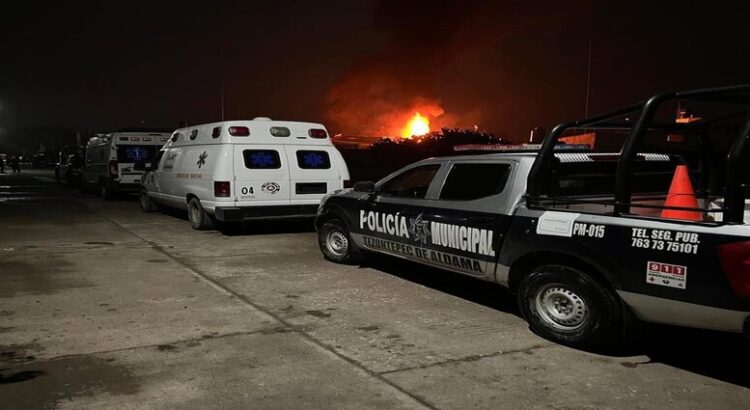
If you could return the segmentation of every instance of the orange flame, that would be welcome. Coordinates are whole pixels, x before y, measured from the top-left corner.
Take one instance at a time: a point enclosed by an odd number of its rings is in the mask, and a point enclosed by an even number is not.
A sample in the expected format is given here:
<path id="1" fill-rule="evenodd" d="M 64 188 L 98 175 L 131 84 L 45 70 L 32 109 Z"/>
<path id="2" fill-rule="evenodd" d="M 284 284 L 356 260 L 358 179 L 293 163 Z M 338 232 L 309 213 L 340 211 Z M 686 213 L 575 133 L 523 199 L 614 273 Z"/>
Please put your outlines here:
<path id="1" fill-rule="evenodd" d="M 430 123 L 428 118 L 423 116 L 417 111 L 412 118 L 408 122 L 401 132 L 401 136 L 404 138 L 409 138 L 413 136 L 422 136 L 428 134 L 430 131 Z"/>

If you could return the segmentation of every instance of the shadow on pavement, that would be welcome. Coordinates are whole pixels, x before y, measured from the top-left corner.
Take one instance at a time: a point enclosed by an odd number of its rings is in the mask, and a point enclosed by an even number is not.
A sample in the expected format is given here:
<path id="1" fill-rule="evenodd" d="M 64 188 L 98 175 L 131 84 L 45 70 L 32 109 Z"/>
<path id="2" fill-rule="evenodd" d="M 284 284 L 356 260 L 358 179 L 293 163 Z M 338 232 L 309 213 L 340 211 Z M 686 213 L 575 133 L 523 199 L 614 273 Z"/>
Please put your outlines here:
<path id="1" fill-rule="evenodd" d="M 649 360 L 638 362 L 623 362 L 622 366 L 635 367 L 645 364 L 659 363 L 736 385 L 750 388 L 750 341 L 739 334 L 652 324 L 639 323 L 636 327 L 636 334 L 628 342 L 592 349 L 584 349 L 589 352 L 601 355 L 617 357 L 647 356 Z M 384 272 L 481 305 L 504 312 L 520 316 L 515 297 L 505 288 L 496 284 L 398 259 L 374 255 L 368 258 L 367 266 Z"/>

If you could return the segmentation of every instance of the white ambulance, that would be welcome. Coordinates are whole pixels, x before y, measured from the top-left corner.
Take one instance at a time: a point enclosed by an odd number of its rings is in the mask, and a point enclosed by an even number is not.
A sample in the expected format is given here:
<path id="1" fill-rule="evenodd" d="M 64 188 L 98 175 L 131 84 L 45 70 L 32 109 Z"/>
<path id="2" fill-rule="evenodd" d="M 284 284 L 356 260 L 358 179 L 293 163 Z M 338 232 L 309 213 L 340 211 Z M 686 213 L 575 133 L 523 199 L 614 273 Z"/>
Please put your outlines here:
<path id="1" fill-rule="evenodd" d="M 157 211 L 159 205 L 187 210 L 193 229 L 207 229 L 213 226 L 215 221 L 230 222 L 265 219 L 280 219 L 314 217 L 321 200 L 326 194 L 349 186 L 349 175 L 347 166 L 339 151 L 333 145 L 323 124 L 291 121 L 273 121 L 268 118 L 256 118 L 252 120 L 229 121 L 198 125 L 176 130 L 160 152 L 144 177 L 140 198 L 143 212 Z"/>
<path id="2" fill-rule="evenodd" d="M 161 132 L 151 132 L 132 129 L 127 129 L 122 131 L 104 135 L 98 135 L 92 138 L 87 142 L 84 161 L 81 173 L 81 191 L 98 191 L 107 200 L 111 199 L 119 192 L 139 192 L 143 171 L 135 169 L 135 165 L 145 166 L 149 165 L 164 144 L 169 140 L 170 134 Z"/>

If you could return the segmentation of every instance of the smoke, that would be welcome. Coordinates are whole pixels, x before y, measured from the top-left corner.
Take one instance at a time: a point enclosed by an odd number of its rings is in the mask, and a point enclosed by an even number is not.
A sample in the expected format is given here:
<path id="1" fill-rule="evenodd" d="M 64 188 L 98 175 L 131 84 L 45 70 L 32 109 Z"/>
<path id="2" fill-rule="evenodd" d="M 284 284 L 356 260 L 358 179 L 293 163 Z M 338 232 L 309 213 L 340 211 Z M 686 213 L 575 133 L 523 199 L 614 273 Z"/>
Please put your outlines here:
<path id="1" fill-rule="evenodd" d="M 441 2 L 427 1 L 407 2 L 385 2 L 380 3 L 372 25 L 373 29 L 383 34 L 384 40 L 380 48 L 363 57 L 326 94 L 328 126 L 336 132 L 377 136 L 396 135 L 414 113 L 418 112 L 430 119 L 432 130 L 444 127 L 468 128 L 477 125 L 483 130 L 485 120 L 492 119 L 491 126 L 498 127 L 497 115 L 501 112 L 507 113 L 514 105 L 513 96 L 503 94 L 503 90 L 513 88 L 513 80 L 503 68 L 513 56 L 503 56 L 501 50 L 504 42 L 526 30 L 533 30 L 558 17 L 563 11 L 546 6 L 488 2 L 473 4 L 455 1 Z"/>

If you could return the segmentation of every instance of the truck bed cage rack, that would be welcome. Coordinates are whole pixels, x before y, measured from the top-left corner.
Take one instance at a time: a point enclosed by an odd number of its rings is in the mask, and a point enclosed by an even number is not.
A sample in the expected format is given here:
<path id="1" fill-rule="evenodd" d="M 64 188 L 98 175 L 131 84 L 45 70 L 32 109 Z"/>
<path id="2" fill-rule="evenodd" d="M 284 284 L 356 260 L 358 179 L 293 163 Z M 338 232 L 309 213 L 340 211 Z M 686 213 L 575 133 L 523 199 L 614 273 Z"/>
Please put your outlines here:
<path id="1" fill-rule="evenodd" d="M 630 207 L 671 209 L 675 207 L 639 204 L 632 204 L 632 184 L 633 164 L 647 131 L 663 125 L 653 122 L 656 111 L 666 103 L 677 100 L 687 100 L 720 103 L 746 104 L 750 106 L 750 84 L 658 94 L 646 100 L 605 114 L 556 125 L 545 137 L 527 180 L 527 201 L 530 207 L 543 207 L 545 202 L 562 200 L 549 194 L 555 155 L 555 147 L 564 132 L 571 129 L 592 128 L 627 128 L 631 130 L 624 143 L 617 163 L 613 206 L 615 215 L 630 214 Z M 723 221 L 732 224 L 743 224 L 747 186 L 741 182 L 743 161 L 747 161 L 750 136 L 750 120 L 748 120 L 734 139 L 727 156 L 726 171 L 724 183 L 724 205 L 719 211 L 723 212 Z M 669 124 L 668 129 L 687 129 L 700 127 L 720 119 L 741 115 L 748 110 L 744 110 L 715 119 L 684 124 Z M 628 114 L 638 114 L 637 122 L 624 127 L 619 119 Z M 704 212 L 716 212 L 717 211 L 702 209 L 683 209 Z"/>

